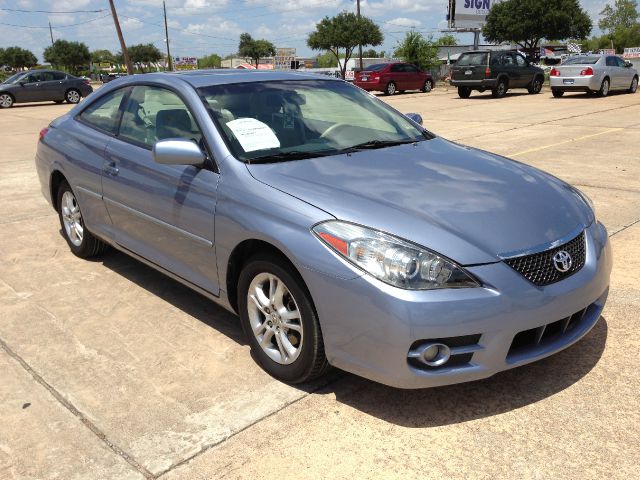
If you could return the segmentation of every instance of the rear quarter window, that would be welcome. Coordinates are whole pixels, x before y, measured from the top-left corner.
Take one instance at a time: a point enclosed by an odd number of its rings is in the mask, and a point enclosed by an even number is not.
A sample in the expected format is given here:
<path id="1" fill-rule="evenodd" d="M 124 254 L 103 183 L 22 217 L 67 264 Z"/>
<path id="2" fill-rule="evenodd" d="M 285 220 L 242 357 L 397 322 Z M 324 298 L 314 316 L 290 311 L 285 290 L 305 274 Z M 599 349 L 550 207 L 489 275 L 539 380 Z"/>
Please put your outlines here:
<path id="1" fill-rule="evenodd" d="M 127 88 L 120 88 L 102 97 L 90 105 L 80 113 L 78 118 L 84 123 L 90 126 L 110 134 L 115 135 L 117 131 L 120 114 L 120 108 L 122 100 L 126 93 Z"/>

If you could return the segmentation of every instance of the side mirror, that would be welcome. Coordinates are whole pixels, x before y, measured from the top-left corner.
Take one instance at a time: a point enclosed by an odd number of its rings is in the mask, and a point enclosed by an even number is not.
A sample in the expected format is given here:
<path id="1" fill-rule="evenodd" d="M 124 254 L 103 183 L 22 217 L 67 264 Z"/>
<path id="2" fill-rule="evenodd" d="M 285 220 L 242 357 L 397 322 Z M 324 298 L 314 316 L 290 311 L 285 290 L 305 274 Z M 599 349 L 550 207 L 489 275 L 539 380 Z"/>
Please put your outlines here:
<path id="1" fill-rule="evenodd" d="M 406 113 L 405 116 L 414 122 L 420 125 L 423 125 L 423 119 L 421 115 L 417 113 Z"/>
<path id="2" fill-rule="evenodd" d="M 24 85 L 28 82 L 25 80 L 21 80 L 17 83 L 21 86 L 24 87 Z"/>
<path id="3" fill-rule="evenodd" d="M 630 68 L 634 65 L 631 62 L 627 61 L 625 61 L 625 68 Z"/>
<path id="4" fill-rule="evenodd" d="M 205 155 L 197 144 L 190 140 L 177 138 L 175 139 L 166 139 L 156 142 L 153 148 L 152 153 L 154 161 L 160 164 L 173 165 L 183 165 L 202 166 L 205 161 Z"/>

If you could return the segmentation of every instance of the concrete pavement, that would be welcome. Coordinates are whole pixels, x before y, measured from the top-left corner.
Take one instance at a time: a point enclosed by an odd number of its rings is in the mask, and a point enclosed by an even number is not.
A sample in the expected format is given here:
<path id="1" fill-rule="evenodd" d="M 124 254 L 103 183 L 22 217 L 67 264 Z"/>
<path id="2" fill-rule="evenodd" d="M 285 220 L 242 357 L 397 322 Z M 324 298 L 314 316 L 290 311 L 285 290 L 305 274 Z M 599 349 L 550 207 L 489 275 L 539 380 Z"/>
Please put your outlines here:
<path id="1" fill-rule="evenodd" d="M 598 215 L 612 234 L 615 263 L 609 302 L 598 325 L 581 343 L 547 360 L 475 383 L 420 391 L 399 391 L 339 372 L 314 385 L 296 389 L 273 380 L 254 364 L 235 317 L 179 284 L 115 251 L 96 262 L 81 261 L 70 253 L 60 233 L 57 217 L 41 196 L 33 162 L 38 130 L 69 109 L 66 105 L 41 104 L 0 111 L 0 359 L 0 478 L 259 478 L 293 476 L 297 478 L 548 478 L 552 476 L 627 478 L 636 473 L 640 442 L 638 310 L 640 299 L 640 95 L 614 95 L 603 100 L 574 94 L 554 100 L 548 91 L 536 96 L 514 94 L 500 100 L 478 94 L 465 101 L 441 89 L 429 94 L 406 94 L 384 99 L 403 112 L 421 112 L 428 128 L 444 137 L 509 156 L 549 171 L 584 190 L 595 202 Z"/>

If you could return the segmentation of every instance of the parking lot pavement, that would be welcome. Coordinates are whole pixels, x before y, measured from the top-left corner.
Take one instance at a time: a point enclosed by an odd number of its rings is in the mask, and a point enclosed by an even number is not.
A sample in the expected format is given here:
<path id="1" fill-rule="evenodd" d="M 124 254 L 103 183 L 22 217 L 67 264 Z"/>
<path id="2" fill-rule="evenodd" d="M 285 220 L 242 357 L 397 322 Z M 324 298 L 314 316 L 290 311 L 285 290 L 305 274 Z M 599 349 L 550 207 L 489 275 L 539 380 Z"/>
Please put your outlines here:
<path id="1" fill-rule="evenodd" d="M 277 478 L 376 478 L 583 477 L 629 478 L 638 471 L 640 368 L 637 312 L 640 307 L 640 120 L 640 95 L 616 95 L 603 99 L 570 95 L 554 100 L 547 91 L 537 96 L 515 94 L 498 101 L 486 95 L 460 100 L 453 90 L 430 93 L 400 95 L 384 99 L 403 112 L 421 112 L 426 127 L 447 138 L 509 156 L 544 169 L 582 188 L 595 202 L 599 218 L 610 228 L 615 262 L 609 301 L 600 322 L 581 343 L 544 361 L 474 383 L 421 391 L 399 391 L 339 372 L 323 382 L 302 389 L 275 382 L 254 364 L 235 318 L 187 288 L 114 251 L 98 261 L 86 262 L 71 255 L 60 233 L 57 217 L 41 196 L 33 162 L 38 130 L 69 107 L 46 104 L 0 111 L 0 312 L 0 478 Z"/>

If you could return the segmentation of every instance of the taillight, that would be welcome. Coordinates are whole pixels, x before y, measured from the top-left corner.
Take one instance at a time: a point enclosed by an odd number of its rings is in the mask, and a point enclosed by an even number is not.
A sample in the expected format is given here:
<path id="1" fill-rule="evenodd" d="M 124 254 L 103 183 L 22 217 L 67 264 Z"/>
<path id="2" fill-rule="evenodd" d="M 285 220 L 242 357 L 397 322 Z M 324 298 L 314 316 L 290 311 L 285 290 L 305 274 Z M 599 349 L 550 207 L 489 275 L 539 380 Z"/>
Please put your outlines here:
<path id="1" fill-rule="evenodd" d="M 592 68 L 590 67 L 588 67 L 580 72 L 580 75 L 583 76 L 590 76 L 594 75 L 594 72 Z"/>
<path id="2" fill-rule="evenodd" d="M 49 130 L 49 128 L 43 128 L 39 133 L 39 141 L 42 141 L 48 132 Z"/>
<path id="3" fill-rule="evenodd" d="M 554 68 L 552 68 L 550 74 L 550 76 L 555 76 L 553 77 L 560 76 L 560 71 Z"/>
<path id="4" fill-rule="evenodd" d="M 492 73 L 490 66 L 489 68 L 488 66 L 485 70 L 485 77 L 491 77 Z"/>

